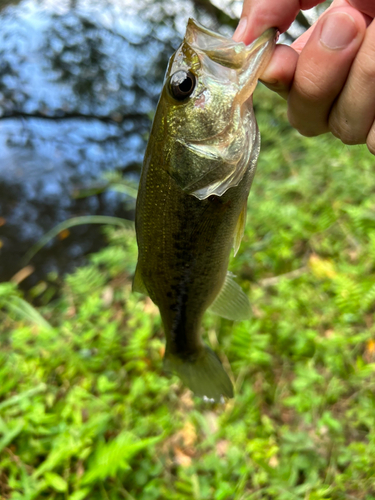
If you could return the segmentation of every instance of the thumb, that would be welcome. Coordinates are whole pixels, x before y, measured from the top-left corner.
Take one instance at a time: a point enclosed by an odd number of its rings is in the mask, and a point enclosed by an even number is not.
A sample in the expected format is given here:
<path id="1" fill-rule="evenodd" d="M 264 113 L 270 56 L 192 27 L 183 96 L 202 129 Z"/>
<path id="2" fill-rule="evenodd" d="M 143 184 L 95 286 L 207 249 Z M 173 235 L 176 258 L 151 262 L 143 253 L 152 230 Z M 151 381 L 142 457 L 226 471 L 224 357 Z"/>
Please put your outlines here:
<path id="1" fill-rule="evenodd" d="M 239 24 L 233 36 L 234 41 L 242 41 L 246 44 L 250 43 L 267 29 L 273 27 L 277 28 L 281 32 L 286 31 L 292 23 L 301 9 L 309 9 L 325 0 L 244 0 L 243 8 Z"/>

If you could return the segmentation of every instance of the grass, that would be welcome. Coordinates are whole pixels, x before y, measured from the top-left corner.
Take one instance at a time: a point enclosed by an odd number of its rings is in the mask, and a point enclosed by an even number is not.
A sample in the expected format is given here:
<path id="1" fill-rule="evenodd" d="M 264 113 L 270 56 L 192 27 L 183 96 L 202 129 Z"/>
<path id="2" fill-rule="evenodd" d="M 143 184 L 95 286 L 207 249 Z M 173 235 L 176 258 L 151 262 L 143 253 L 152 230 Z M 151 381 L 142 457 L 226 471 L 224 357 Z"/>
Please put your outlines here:
<path id="1" fill-rule="evenodd" d="M 137 257 L 134 234 L 126 228 L 107 229 L 109 247 L 92 256 L 87 266 L 66 277 L 60 299 L 50 302 L 44 286 L 37 288 L 46 296 L 45 305 L 31 311 L 13 284 L 0 283 L 0 495 L 1 499 L 107 500 L 212 500 L 373 500 L 375 495 L 375 160 L 363 147 L 347 147 L 329 136 L 306 140 L 287 124 L 284 102 L 260 88 L 255 99 L 263 144 L 258 170 L 250 198 L 246 232 L 240 250 L 230 267 L 250 297 L 253 315 L 250 321 L 235 323 L 207 314 L 203 326 L 204 335 L 219 354 L 235 383 L 237 397 L 225 405 L 214 405 L 197 400 L 176 378 L 168 379 L 162 373 L 164 338 L 158 310 L 148 299 L 131 293 L 131 279 Z"/>

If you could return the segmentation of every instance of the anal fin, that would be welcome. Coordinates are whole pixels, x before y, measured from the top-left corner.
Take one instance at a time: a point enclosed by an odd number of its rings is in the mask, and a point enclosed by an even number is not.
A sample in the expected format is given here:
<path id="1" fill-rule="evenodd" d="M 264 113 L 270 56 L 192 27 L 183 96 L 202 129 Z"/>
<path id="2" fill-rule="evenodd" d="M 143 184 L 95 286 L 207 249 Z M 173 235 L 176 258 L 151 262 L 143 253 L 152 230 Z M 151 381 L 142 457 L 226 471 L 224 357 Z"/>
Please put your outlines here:
<path id="1" fill-rule="evenodd" d="M 249 299 L 240 286 L 227 274 L 224 284 L 219 294 L 210 307 L 209 310 L 215 314 L 227 319 L 238 321 L 249 319 L 251 315 L 251 309 Z"/>
<path id="2" fill-rule="evenodd" d="M 246 200 L 242 209 L 238 220 L 237 223 L 235 231 L 233 247 L 234 249 L 234 257 L 237 253 L 239 248 L 244 234 L 246 222 L 247 210 L 247 200 Z"/>

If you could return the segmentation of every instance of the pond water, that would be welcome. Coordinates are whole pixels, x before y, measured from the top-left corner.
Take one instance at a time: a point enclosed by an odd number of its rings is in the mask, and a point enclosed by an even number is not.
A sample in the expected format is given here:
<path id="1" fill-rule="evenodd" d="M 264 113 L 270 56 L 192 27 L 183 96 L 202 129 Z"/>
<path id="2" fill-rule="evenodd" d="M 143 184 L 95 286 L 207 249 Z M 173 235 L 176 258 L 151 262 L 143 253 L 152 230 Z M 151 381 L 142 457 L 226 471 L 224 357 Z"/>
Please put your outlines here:
<path id="1" fill-rule="evenodd" d="M 28 2 L 6 7 L 1 11 L 0 20 L 0 280 L 7 280 L 22 267 L 22 256 L 44 234 L 58 223 L 78 215 L 110 215 L 133 218 L 134 198 L 108 189 L 81 200 L 73 197 L 77 190 L 103 184 L 103 174 L 116 171 L 133 183 L 137 183 L 152 112 L 155 107 L 168 57 L 178 43 L 180 33 L 171 11 L 167 16 L 162 2 L 139 2 L 135 3 L 94 1 L 86 2 Z M 63 273 L 82 263 L 86 254 L 99 248 L 104 242 L 99 226 L 87 225 L 72 229 L 53 241 L 33 259 L 34 271 L 25 284 L 30 286 L 52 271 Z"/>
<path id="2" fill-rule="evenodd" d="M 241 11 L 241 2 L 225 2 L 225 12 L 206 0 L 163 1 L 137 0 L 73 0 L 56 2 L 51 0 L 29 1 L 7 3 L 0 0 L 0 280 L 8 280 L 23 267 L 22 258 L 28 249 L 56 224 L 78 215 L 111 215 L 133 219 L 135 199 L 131 196 L 104 188 L 106 175 L 113 171 L 133 185 L 137 184 L 151 120 L 158 97 L 168 59 L 181 40 L 189 16 L 193 16 L 208 26 L 230 36 L 236 23 L 234 18 Z M 26 287 L 32 286 L 52 272 L 60 275 L 83 263 L 86 255 L 105 243 L 99 226 L 85 225 L 66 231 L 49 243 L 32 261 L 34 272 L 22 283 Z M 92 196 L 79 198 L 75 195 L 83 190 L 91 190 Z"/>

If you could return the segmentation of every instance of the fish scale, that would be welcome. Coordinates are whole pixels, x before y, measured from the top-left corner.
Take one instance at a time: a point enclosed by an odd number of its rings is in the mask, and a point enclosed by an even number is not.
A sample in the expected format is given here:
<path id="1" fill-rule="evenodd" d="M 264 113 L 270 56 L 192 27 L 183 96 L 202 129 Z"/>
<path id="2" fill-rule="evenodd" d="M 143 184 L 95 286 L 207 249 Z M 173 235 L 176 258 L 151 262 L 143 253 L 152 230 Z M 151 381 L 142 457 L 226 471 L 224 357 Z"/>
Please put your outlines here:
<path id="1" fill-rule="evenodd" d="M 190 19 L 184 41 L 170 61 L 146 150 L 136 205 L 136 229 L 139 254 L 133 289 L 148 294 L 160 311 L 166 336 L 165 369 L 176 373 L 195 394 L 217 401 L 233 395 L 233 387 L 216 354 L 202 342 L 200 329 L 203 315 L 208 308 L 232 319 L 242 319 L 249 316 L 250 309 L 247 297 L 226 273 L 234 240 L 237 247 L 242 236 L 248 196 L 255 171 L 259 148 L 259 137 L 248 89 L 244 89 L 243 74 L 249 74 L 247 85 L 254 88 L 262 68 L 271 56 L 275 41 L 275 30 L 270 30 L 248 47 L 210 31 Z M 172 88 L 171 77 L 177 73 L 176 82 Z M 202 94 L 210 97 L 202 101 Z"/>

